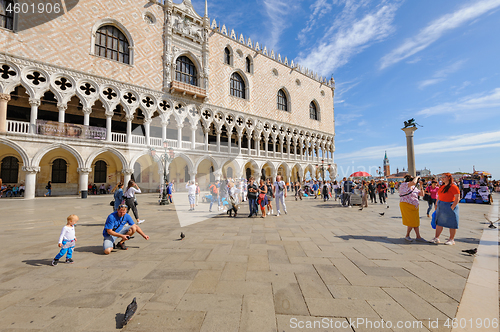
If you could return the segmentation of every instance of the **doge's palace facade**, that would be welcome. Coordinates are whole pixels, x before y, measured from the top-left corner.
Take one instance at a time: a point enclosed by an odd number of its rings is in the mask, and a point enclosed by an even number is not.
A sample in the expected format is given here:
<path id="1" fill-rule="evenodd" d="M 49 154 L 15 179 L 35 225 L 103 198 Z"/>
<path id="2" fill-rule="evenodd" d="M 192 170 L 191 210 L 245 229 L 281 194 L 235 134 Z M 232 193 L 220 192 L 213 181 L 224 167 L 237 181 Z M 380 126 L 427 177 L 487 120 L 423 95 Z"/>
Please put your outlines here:
<path id="1" fill-rule="evenodd" d="M 53 194 L 76 194 L 87 189 L 89 183 L 112 184 L 134 178 L 145 191 L 156 191 L 164 173 L 157 157 L 167 146 L 176 152 L 168 170 L 169 177 L 182 186 L 189 179 L 198 181 L 203 190 L 209 182 L 222 177 L 238 178 L 283 175 L 287 181 L 303 180 L 307 173 L 319 178 L 318 165 L 322 164 L 336 175 L 334 160 L 334 80 L 325 79 L 242 35 L 238 35 L 221 23 L 209 20 L 206 5 L 204 16 L 197 15 L 189 0 L 176 4 L 171 1 L 101 0 L 80 0 L 66 3 L 59 14 L 52 17 L 33 13 L 12 13 L 0 8 L 3 18 L 0 28 L 0 167 L 4 184 L 26 184 L 26 199 L 42 195 L 47 182 L 52 181 Z M 4 6 L 17 4 L 16 0 L 6 0 Z"/>

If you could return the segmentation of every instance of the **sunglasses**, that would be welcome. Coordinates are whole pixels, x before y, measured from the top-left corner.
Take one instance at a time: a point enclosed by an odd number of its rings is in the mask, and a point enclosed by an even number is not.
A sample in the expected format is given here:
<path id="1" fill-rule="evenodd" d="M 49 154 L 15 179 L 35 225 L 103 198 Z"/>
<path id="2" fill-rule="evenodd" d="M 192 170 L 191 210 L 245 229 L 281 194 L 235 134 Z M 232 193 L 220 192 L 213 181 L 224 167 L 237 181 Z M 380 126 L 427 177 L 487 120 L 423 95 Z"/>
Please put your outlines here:
<path id="1" fill-rule="evenodd" d="M 129 207 L 125 204 L 121 204 L 120 206 L 119 204 L 119 208 L 127 208 Z"/>

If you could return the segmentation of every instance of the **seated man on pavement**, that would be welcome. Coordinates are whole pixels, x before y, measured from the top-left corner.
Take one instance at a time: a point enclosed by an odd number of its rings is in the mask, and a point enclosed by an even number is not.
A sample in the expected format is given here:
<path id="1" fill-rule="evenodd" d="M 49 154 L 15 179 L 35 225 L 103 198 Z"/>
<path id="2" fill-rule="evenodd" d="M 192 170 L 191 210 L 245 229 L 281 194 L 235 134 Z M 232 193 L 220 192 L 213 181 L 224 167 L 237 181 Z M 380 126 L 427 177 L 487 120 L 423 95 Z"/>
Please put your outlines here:
<path id="1" fill-rule="evenodd" d="M 139 226 L 135 224 L 131 217 L 127 212 L 127 205 L 122 205 L 118 206 L 118 210 L 112 213 L 107 217 L 103 232 L 104 239 L 103 244 L 104 254 L 110 254 L 114 248 L 116 239 L 121 238 L 121 240 L 115 246 L 123 250 L 129 249 L 125 245 L 125 241 L 129 240 L 132 235 L 136 232 L 140 234 L 144 239 L 149 240 L 149 236 L 144 233 Z"/>

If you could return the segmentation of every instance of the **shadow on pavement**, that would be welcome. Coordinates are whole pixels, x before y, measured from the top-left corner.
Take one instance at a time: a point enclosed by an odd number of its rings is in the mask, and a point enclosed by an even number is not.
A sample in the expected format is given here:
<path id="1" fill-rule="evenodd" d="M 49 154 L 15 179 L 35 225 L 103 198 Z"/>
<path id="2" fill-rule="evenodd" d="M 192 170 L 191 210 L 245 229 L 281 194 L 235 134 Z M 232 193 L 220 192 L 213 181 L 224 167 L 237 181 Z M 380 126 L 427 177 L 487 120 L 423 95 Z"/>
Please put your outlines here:
<path id="1" fill-rule="evenodd" d="M 327 203 L 329 204 L 320 204 L 315 206 L 315 207 L 324 208 L 342 208 L 342 206 L 337 203 L 332 203 L 334 204 Z"/>
<path id="2" fill-rule="evenodd" d="M 97 246 L 89 246 L 75 247 L 74 251 L 79 252 L 87 252 L 96 254 L 100 255 L 104 255 L 103 250 L 103 246 L 101 245 Z"/>
<path id="3" fill-rule="evenodd" d="M 50 266 L 52 262 L 52 260 L 50 259 L 39 259 L 37 260 L 25 260 L 21 262 L 28 264 L 26 265 L 29 265 L 38 267 L 41 266 L 48 265 Z"/>
<path id="4" fill-rule="evenodd" d="M 95 226 L 104 227 L 105 224 L 103 223 L 95 223 L 91 224 L 78 224 L 75 226 L 81 227 L 79 226 L 95 227 Z"/>
<path id="5" fill-rule="evenodd" d="M 385 236 L 370 236 L 364 235 L 366 236 L 356 235 L 344 235 L 340 236 L 336 237 L 345 240 L 362 240 L 374 242 L 390 243 L 395 244 L 409 244 L 409 243 L 405 241 L 403 237 L 393 238 L 389 238 Z M 415 241 L 410 243 L 414 245 L 415 244 L 426 245 L 431 244 L 427 242 L 415 242 Z"/>
<path id="6" fill-rule="evenodd" d="M 125 315 L 122 313 L 117 313 L 115 317 L 116 325 L 116 329 L 122 329 L 124 327 L 122 323 Z"/>

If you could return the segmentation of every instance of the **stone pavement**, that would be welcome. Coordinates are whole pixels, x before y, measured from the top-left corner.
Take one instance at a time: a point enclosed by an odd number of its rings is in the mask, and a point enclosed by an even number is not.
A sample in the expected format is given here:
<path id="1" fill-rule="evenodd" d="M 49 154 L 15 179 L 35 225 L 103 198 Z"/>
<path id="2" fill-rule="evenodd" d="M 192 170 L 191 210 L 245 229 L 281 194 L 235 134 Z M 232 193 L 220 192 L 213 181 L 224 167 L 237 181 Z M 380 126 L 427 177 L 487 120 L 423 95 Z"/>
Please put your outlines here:
<path id="1" fill-rule="evenodd" d="M 389 207 L 374 204 L 363 210 L 342 208 L 336 202 L 308 199 L 298 202 L 288 199 L 288 216 L 247 219 L 248 205 L 243 203 L 238 218 L 229 218 L 224 214 L 181 228 L 173 205 L 159 207 L 156 194 L 139 195 L 139 213 L 146 222 L 140 226 L 152 238 L 147 242 L 138 235 L 128 243 L 129 251 L 117 250 L 108 256 L 102 255 L 102 228 L 110 207 L 111 196 L 91 196 L 85 200 L 74 197 L 38 198 L 34 200 L 0 199 L 1 248 L 0 265 L 0 331 L 116 331 L 128 303 L 137 297 L 138 311 L 124 331 L 253 331 L 450 331 L 450 327 L 443 326 L 447 319 L 455 317 L 474 258 L 463 254 L 461 250 L 477 247 L 483 232 L 495 232 L 486 245 L 498 246 L 498 232 L 487 228 L 483 214 L 491 213 L 492 205 L 460 204 L 461 218 L 455 246 L 405 242 L 396 195 L 389 197 Z M 81 218 L 75 232 L 78 239 L 74 257 L 75 263 L 50 266 L 51 259 L 58 253 L 57 239 L 67 216 L 73 212 Z M 423 202 L 421 210 L 421 235 L 430 240 L 434 233 L 426 216 Z M 208 213 L 208 204 L 200 203 L 195 214 Z M 376 329 L 382 319 L 393 327 Z M 348 326 L 348 319 L 365 324 Z M 187 235 L 183 241 L 178 241 L 181 230 Z M 498 290 L 490 295 L 498 303 Z M 439 327 L 432 326 L 429 321 L 439 321 Z M 446 229 L 440 239 L 446 239 Z M 407 326 L 396 326 L 399 321 Z"/>

